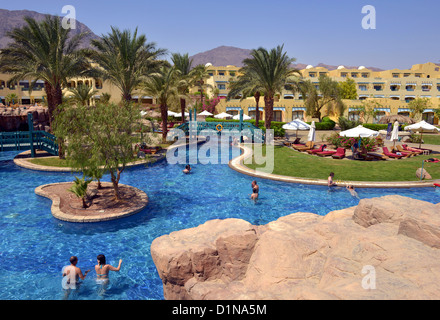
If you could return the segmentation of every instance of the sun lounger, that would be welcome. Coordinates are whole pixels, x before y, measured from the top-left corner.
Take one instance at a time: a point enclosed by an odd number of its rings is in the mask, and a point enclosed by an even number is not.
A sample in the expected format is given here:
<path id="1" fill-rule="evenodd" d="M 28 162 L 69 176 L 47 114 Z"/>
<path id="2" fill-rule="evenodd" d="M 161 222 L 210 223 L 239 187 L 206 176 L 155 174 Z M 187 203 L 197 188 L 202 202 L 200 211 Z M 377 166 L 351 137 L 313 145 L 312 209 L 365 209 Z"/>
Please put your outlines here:
<path id="1" fill-rule="evenodd" d="M 332 154 L 332 158 L 337 159 L 341 159 L 345 158 L 346 151 L 345 148 L 339 148 L 341 147 L 337 148 L 336 153 Z"/>
<path id="2" fill-rule="evenodd" d="M 328 156 L 332 156 L 332 155 L 336 154 L 337 151 L 335 150 L 328 150 L 326 151 L 318 152 L 314 153 L 318 156 L 324 157 Z"/>
<path id="3" fill-rule="evenodd" d="M 433 152 L 432 151 L 431 149 L 420 148 L 416 148 L 410 147 L 405 144 L 402 144 L 403 149 L 407 151 L 419 152 L 424 153 L 425 151 L 429 153 Z"/>
<path id="4" fill-rule="evenodd" d="M 292 145 L 292 149 L 293 148 L 299 151 L 306 151 L 314 148 L 314 143 L 313 141 L 309 141 L 304 145 Z"/>
<path id="5" fill-rule="evenodd" d="M 383 154 L 375 152 L 367 152 L 367 155 L 374 158 L 374 159 L 381 160 L 388 160 L 389 158 L 389 157 Z"/>
<path id="6" fill-rule="evenodd" d="M 402 155 L 399 155 L 395 153 L 390 152 L 387 147 L 382 147 L 384 155 L 385 155 L 391 158 L 399 159 L 405 156 Z"/>
<path id="7" fill-rule="evenodd" d="M 314 154 L 318 152 L 323 152 L 326 145 L 324 144 L 322 145 L 321 145 L 317 148 L 315 149 L 311 149 L 307 150 L 306 149 L 307 153 L 312 154 Z"/>
<path id="8" fill-rule="evenodd" d="M 398 153 L 399 151 L 401 154 L 408 155 L 409 157 L 418 155 L 422 153 L 422 151 L 414 152 L 416 151 L 411 151 L 403 149 L 403 147 L 399 145 L 396 145 L 396 149 Z"/>

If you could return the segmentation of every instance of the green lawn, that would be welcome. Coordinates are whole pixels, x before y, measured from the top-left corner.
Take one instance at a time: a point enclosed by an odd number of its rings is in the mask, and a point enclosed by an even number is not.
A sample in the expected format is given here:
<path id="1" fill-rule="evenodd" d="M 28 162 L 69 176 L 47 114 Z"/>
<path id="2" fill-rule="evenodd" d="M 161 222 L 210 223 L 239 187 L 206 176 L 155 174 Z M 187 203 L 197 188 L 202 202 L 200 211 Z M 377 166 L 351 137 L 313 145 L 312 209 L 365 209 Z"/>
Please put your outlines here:
<path id="1" fill-rule="evenodd" d="M 69 167 L 66 160 L 65 159 L 61 159 L 57 157 L 49 158 L 50 157 L 46 157 L 42 158 L 37 158 L 29 159 L 30 162 L 34 164 L 43 166 L 62 167 Z"/>
<path id="2" fill-rule="evenodd" d="M 415 174 L 416 170 L 422 166 L 422 160 L 439 156 L 433 155 L 421 155 L 406 159 L 383 161 L 368 161 L 338 160 L 328 157 L 324 158 L 296 151 L 290 148 L 279 146 L 275 146 L 274 155 L 274 169 L 273 174 L 304 178 L 327 179 L 330 172 L 334 172 L 335 176 L 334 180 L 351 181 L 414 181 L 418 180 Z M 431 176 L 435 179 L 440 179 L 440 163 L 429 163 L 425 162 L 424 167 Z M 258 167 L 254 162 L 252 165 L 246 165 L 253 170 Z"/>
<path id="3" fill-rule="evenodd" d="M 423 134 L 422 138 L 425 144 L 440 145 L 440 134 L 436 135 L 431 135 Z M 422 147 L 423 149 L 423 144 Z"/>

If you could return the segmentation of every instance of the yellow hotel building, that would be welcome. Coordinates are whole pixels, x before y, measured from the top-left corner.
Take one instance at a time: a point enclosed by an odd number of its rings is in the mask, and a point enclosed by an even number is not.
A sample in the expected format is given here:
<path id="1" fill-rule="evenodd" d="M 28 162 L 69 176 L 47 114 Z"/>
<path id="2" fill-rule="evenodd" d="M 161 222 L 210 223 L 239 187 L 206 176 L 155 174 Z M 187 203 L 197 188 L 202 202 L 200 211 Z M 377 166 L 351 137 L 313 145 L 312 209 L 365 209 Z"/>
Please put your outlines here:
<path id="1" fill-rule="evenodd" d="M 372 99 L 380 103 L 381 106 L 377 118 L 372 121 L 377 122 L 383 115 L 398 114 L 409 115 L 408 102 L 416 98 L 429 98 L 431 107 L 423 112 L 422 119 L 430 123 L 438 124 L 439 120 L 433 112 L 440 106 L 440 66 L 431 62 L 423 64 L 417 64 L 408 69 L 396 69 L 381 71 L 373 71 L 361 66 L 355 69 L 350 69 L 340 66 L 333 71 L 322 67 L 314 67 L 310 65 L 300 71 L 304 79 L 310 80 L 317 83 L 320 75 L 327 75 L 337 81 L 344 81 L 349 77 L 355 81 L 358 95 L 358 100 L 343 100 L 347 107 L 344 116 L 350 119 L 355 119 L 359 116 L 352 108 L 361 105 L 363 100 Z M 0 74 L 0 100 L 4 105 L 6 95 L 13 93 L 19 98 L 14 103 L 22 105 L 32 105 L 43 102 L 45 98 L 44 83 L 37 80 L 31 92 L 29 88 L 31 84 L 31 80 L 24 80 L 14 84 L 9 82 L 10 75 Z M 310 121 L 310 117 L 305 114 L 305 109 L 301 94 L 285 91 L 280 93 L 274 104 L 274 120 L 286 122 L 298 118 Z M 237 77 L 239 73 L 239 67 L 233 66 L 214 66 L 207 64 L 209 76 L 208 82 L 212 87 L 217 89 L 217 95 L 226 97 L 228 93 L 229 81 Z M 110 93 L 112 101 L 116 102 L 120 101 L 121 95 L 119 89 L 107 82 L 92 78 L 78 78 L 70 80 L 64 91 L 68 96 L 68 88 L 73 88 L 83 83 L 92 87 L 96 92 L 92 99 L 91 104 L 100 99 L 103 93 Z M 251 97 L 240 101 L 240 99 L 222 100 L 217 107 L 217 112 L 225 112 L 235 115 L 242 109 L 248 116 L 255 117 L 255 99 Z M 132 100 L 144 104 L 151 104 L 155 102 L 155 98 L 135 93 Z M 261 114 L 259 119 L 264 119 L 264 101 L 261 97 L 259 106 Z M 214 90 L 208 90 L 208 95 L 212 95 Z M 197 87 L 192 90 L 197 92 Z"/>
<path id="2" fill-rule="evenodd" d="M 382 105 L 374 122 L 378 122 L 382 116 L 393 114 L 409 115 L 408 102 L 417 98 L 428 98 L 432 107 L 425 110 L 422 117 L 427 122 L 437 124 L 439 120 L 434 113 L 434 109 L 439 108 L 440 102 L 440 66 L 433 63 L 416 64 L 410 69 L 396 69 L 381 71 L 373 71 L 362 66 L 356 69 L 350 69 L 340 66 L 333 71 L 322 67 L 314 67 L 310 65 L 300 71 L 304 80 L 309 80 L 318 84 L 319 75 L 326 75 L 337 81 L 345 81 L 348 77 L 354 80 L 356 84 L 358 100 L 343 100 L 347 107 L 344 116 L 350 119 L 357 119 L 358 115 L 353 108 L 361 105 L 363 100 L 373 99 Z M 286 122 L 298 118 L 310 121 L 310 117 L 305 114 L 305 109 L 301 94 L 284 91 L 274 103 L 274 120 Z M 239 68 L 234 66 L 218 67 L 208 66 L 208 71 L 210 75 L 208 82 L 213 87 L 218 89 L 218 96 L 227 96 L 229 81 L 238 75 Z M 255 118 L 255 99 L 251 97 L 242 101 L 238 99 L 224 100 L 217 106 L 218 112 L 225 112 L 236 115 L 242 107 L 245 114 Z M 261 97 L 259 105 L 261 119 L 264 119 L 264 102 Z"/>

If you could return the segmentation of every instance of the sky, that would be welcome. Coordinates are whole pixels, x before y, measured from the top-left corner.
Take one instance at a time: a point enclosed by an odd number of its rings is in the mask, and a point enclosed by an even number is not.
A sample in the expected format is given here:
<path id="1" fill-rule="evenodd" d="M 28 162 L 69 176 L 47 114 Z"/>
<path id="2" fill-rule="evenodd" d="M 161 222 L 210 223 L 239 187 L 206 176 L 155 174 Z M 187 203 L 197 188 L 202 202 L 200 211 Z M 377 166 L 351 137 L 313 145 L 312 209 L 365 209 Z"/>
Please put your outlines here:
<path id="1" fill-rule="evenodd" d="M 158 0 L 154 1 L 150 0 L 67 0 L 21 0 L 19 1 L 1 1 L 0 8 L 11 10 L 29 10 L 63 16 L 62 11 L 64 5 L 74 5 L 77 20 L 85 24 L 97 35 L 107 34 L 112 26 L 133 30 L 137 27 L 140 33 L 146 34 L 148 40 L 156 43 L 158 47 L 167 49 L 171 53 L 188 53 L 192 55 L 224 45 L 248 49 L 263 47 L 268 49 L 284 44 L 285 51 L 299 63 L 315 65 L 321 62 L 326 64 L 335 65 L 376 67 L 384 69 L 398 68 L 403 69 L 410 68 L 413 64 L 431 62 L 440 63 L 440 20 L 438 16 L 440 0 L 307 0 L 272 0 L 268 1 L 256 0 Z M 375 10 L 375 19 L 370 19 L 372 11 L 362 12 L 362 8 L 367 5 L 373 6 Z M 363 29 L 362 21 L 371 23 L 375 20 L 375 29 Z"/>

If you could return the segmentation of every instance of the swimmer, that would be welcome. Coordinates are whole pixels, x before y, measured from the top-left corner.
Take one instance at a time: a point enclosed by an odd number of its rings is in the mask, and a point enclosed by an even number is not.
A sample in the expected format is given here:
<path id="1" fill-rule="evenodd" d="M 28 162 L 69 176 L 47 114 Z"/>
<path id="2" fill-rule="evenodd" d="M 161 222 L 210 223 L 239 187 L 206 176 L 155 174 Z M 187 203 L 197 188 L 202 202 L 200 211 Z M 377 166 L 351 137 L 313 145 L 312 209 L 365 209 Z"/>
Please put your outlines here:
<path id="1" fill-rule="evenodd" d="M 357 193 L 352 185 L 348 185 L 346 188 L 350 193 L 353 197 L 359 198 Z"/>
<path id="2" fill-rule="evenodd" d="M 188 163 L 183 171 L 183 173 L 188 174 L 191 172 L 191 168 L 189 164 Z"/>
<path id="3" fill-rule="evenodd" d="M 88 270 L 83 274 L 80 268 L 76 266 L 78 262 L 78 258 L 76 256 L 72 256 L 69 260 L 71 264 L 69 266 L 65 266 L 62 270 L 63 282 L 63 288 L 65 289 L 64 294 L 64 299 L 68 299 L 71 291 L 70 289 L 79 289 L 79 283 L 80 285 L 79 279 L 84 280 L 87 275 L 91 270 Z"/>
<path id="4" fill-rule="evenodd" d="M 256 181 L 254 181 L 256 180 L 252 181 L 252 192 L 253 192 L 251 196 L 251 199 L 255 201 L 258 199 L 259 187 Z"/>
<path id="5" fill-rule="evenodd" d="M 332 171 L 329 175 L 328 180 L 328 187 L 337 186 L 337 185 L 338 184 L 334 183 L 333 178 L 334 178 L 334 174 Z"/>
<path id="6" fill-rule="evenodd" d="M 119 272 L 121 268 L 122 260 L 122 259 L 119 260 L 119 264 L 117 268 L 114 267 L 108 264 L 106 264 L 106 259 L 104 255 L 101 254 L 97 256 L 97 259 L 98 265 L 95 266 L 95 270 L 97 275 L 98 280 L 107 280 L 108 282 L 108 277 L 109 271 L 112 271 Z"/>

